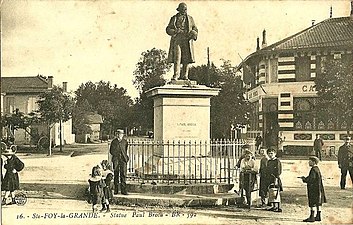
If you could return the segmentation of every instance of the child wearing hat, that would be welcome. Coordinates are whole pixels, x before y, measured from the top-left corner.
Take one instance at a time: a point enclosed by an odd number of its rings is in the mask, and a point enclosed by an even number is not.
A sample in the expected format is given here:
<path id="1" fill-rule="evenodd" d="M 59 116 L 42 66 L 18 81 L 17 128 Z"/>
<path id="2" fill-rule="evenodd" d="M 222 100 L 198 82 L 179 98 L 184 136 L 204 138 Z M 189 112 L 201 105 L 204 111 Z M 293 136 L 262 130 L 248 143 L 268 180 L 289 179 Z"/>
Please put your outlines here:
<path id="1" fill-rule="evenodd" d="M 91 198 L 92 204 L 92 208 L 93 212 L 96 212 L 98 207 L 98 204 L 101 204 L 104 197 L 103 189 L 105 185 L 105 183 L 102 179 L 100 170 L 99 166 L 93 166 L 91 176 L 88 181 L 89 183 L 89 187 Z"/>
<path id="2" fill-rule="evenodd" d="M 318 166 L 319 160 L 320 159 L 314 156 L 310 156 L 309 159 L 309 166 L 311 167 L 308 177 L 303 177 L 305 176 L 300 177 L 304 183 L 307 183 L 308 205 L 309 203 L 310 211 L 310 216 L 306 219 L 302 221 L 304 222 L 308 222 L 321 221 L 321 205 L 326 202 L 326 198 L 320 170 Z M 314 218 L 314 210 L 315 206 L 317 210 L 317 214 Z"/>
<path id="3" fill-rule="evenodd" d="M 241 161 L 240 166 L 241 176 L 241 180 L 242 182 L 240 183 L 242 191 L 243 190 L 245 190 L 246 199 L 248 208 L 250 208 L 251 204 L 251 192 L 253 191 L 256 180 L 257 168 L 256 169 L 255 159 L 253 159 L 253 155 L 251 151 L 246 149 L 244 153 L 244 157 Z"/>
<path id="4" fill-rule="evenodd" d="M 6 170 L 1 186 L 1 189 L 5 191 L 5 195 L 3 200 L 2 201 L 2 205 L 7 204 L 5 205 L 15 204 L 15 195 L 14 191 L 19 189 L 19 177 L 18 172 L 20 172 L 24 167 L 24 163 L 15 155 L 16 149 L 16 145 L 15 147 L 14 145 L 9 148 L 3 151 L 2 153 L 6 158 L 3 163 L 4 163 L 4 167 Z M 6 202 L 6 201 L 11 194 L 12 201 L 10 202 Z"/>

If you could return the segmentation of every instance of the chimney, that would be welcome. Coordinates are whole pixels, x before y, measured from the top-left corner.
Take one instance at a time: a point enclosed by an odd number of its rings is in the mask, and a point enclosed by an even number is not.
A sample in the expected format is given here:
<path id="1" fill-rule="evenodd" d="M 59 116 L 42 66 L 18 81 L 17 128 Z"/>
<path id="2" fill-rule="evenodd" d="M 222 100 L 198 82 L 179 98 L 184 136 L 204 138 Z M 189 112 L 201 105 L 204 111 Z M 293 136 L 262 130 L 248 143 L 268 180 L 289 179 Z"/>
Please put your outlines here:
<path id="1" fill-rule="evenodd" d="M 315 22 L 315 20 L 312 20 L 312 26 L 314 26 Z"/>
<path id="2" fill-rule="evenodd" d="M 63 82 L 62 84 L 62 88 L 64 93 L 67 92 L 67 82 Z"/>
<path id="3" fill-rule="evenodd" d="M 332 18 L 332 5 L 330 8 L 330 18 Z"/>
<path id="4" fill-rule="evenodd" d="M 48 76 L 48 80 L 47 78 L 48 84 L 48 89 L 52 89 L 53 85 L 53 76 Z"/>
<path id="5" fill-rule="evenodd" d="M 266 31 L 264 28 L 262 35 L 263 36 L 262 39 L 263 37 L 262 44 L 262 48 L 266 47 L 267 46 L 266 37 Z"/>
<path id="6" fill-rule="evenodd" d="M 351 0 L 351 9 L 350 16 L 352 20 L 353 18 L 353 0 Z"/>
<path id="7" fill-rule="evenodd" d="M 256 51 L 260 50 L 259 41 L 259 37 L 257 37 L 257 44 Z"/>

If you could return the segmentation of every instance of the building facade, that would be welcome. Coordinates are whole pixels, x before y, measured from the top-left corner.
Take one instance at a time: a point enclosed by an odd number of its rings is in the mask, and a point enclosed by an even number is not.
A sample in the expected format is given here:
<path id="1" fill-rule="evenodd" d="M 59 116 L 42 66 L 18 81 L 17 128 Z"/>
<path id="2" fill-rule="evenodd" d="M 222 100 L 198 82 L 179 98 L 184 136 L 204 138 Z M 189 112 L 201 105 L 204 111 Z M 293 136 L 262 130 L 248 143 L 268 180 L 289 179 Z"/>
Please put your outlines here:
<path id="1" fill-rule="evenodd" d="M 321 75 L 325 60 L 340 60 L 344 63 L 351 64 L 353 60 L 353 7 L 350 17 L 329 18 L 302 31 L 269 46 L 266 43 L 266 31 L 263 32 L 263 40 L 261 50 L 257 39 L 257 50 L 246 58 L 238 68 L 242 73 L 244 81 L 248 88 L 247 97 L 252 106 L 252 116 L 250 129 L 254 136 L 261 134 L 264 140 L 264 145 L 268 147 L 282 145 L 284 150 L 295 154 L 302 154 L 311 151 L 316 134 L 320 134 L 324 141 L 324 150 L 328 154 L 334 154 L 342 143 L 348 129 L 353 130 L 353 124 L 347 124 L 347 121 L 341 120 L 319 119 L 314 109 L 317 97 L 317 93 L 315 89 L 315 78 Z"/>
<path id="2" fill-rule="evenodd" d="M 14 113 L 17 110 L 25 114 L 28 114 L 38 109 L 37 101 L 39 100 L 39 95 L 49 90 L 53 87 L 53 77 L 51 76 L 46 77 L 41 75 L 36 76 L 16 77 L 1 77 L 1 116 Z M 44 135 L 49 136 L 49 134 L 46 126 L 42 125 L 33 125 L 28 132 L 22 129 L 17 130 L 12 134 L 7 134 L 12 131 L 6 130 L 2 131 L 2 135 L 14 135 L 15 140 L 15 144 L 19 145 L 28 144 L 36 144 L 34 139 Z M 61 130 L 64 144 L 74 143 L 74 136 L 72 133 L 72 123 L 71 119 L 69 121 L 62 123 L 62 128 Z M 55 124 L 51 130 L 51 136 L 54 145 L 60 145 L 60 129 L 59 124 Z M 65 91 L 67 83 L 63 82 L 63 88 Z"/>

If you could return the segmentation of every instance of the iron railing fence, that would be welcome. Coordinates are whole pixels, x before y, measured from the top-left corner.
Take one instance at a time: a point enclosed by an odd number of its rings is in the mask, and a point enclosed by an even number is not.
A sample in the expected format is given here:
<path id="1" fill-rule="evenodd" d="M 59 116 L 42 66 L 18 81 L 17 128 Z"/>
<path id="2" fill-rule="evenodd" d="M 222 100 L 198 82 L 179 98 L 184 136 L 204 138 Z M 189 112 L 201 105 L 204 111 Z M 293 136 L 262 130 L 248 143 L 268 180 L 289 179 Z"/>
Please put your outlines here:
<path id="1" fill-rule="evenodd" d="M 156 141 L 148 139 L 144 140 L 138 139 L 130 139 L 129 142 L 128 154 L 130 159 L 128 163 L 128 179 L 143 183 L 156 182 L 156 183 L 179 184 L 206 183 L 230 183 L 237 179 L 237 174 L 235 168 L 237 162 L 241 154 L 242 145 L 246 144 L 245 140 L 223 140 L 201 141 Z"/>

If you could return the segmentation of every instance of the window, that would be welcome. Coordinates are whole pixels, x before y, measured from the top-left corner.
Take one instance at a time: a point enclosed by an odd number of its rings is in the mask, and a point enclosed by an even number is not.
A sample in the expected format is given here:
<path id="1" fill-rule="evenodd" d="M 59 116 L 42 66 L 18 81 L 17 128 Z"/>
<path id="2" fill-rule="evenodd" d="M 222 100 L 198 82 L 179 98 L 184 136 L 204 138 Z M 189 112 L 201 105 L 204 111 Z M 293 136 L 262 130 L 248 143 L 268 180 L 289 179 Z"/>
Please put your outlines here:
<path id="1" fill-rule="evenodd" d="M 289 93 L 282 93 L 281 92 L 280 97 L 285 98 L 285 97 L 289 97 L 292 95 Z"/>
<path id="2" fill-rule="evenodd" d="M 284 102 L 281 102 L 281 106 L 290 106 L 290 102 L 288 101 Z"/>
<path id="3" fill-rule="evenodd" d="M 297 81 L 308 81 L 310 80 L 311 70 L 311 60 L 309 56 L 306 56 L 302 57 L 296 57 L 295 60 L 296 78 Z"/>
<path id="4" fill-rule="evenodd" d="M 5 110 L 4 108 L 5 113 L 13 113 L 15 111 L 14 98 L 15 97 L 5 97 Z"/>

